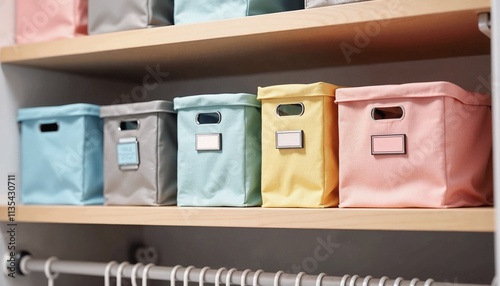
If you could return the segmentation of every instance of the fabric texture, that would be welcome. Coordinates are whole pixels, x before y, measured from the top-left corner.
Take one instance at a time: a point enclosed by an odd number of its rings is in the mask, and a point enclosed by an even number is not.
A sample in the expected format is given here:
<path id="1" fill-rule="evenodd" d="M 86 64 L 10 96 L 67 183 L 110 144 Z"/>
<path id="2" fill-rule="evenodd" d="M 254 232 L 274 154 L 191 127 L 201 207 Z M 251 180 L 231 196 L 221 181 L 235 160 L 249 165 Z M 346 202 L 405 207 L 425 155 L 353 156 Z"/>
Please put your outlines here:
<path id="1" fill-rule="evenodd" d="M 336 206 L 338 202 L 338 142 L 337 119 L 337 107 L 334 103 L 334 93 L 337 86 L 321 82 L 312 84 L 295 84 L 271 86 L 258 89 L 258 99 L 262 101 L 262 119 L 264 123 L 262 129 L 262 187 L 263 207 L 323 207 Z M 276 132 L 298 130 L 303 131 L 304 147 L 295 149 L 276 149 Z M 298 103 L 303 105 L 303 114 L 299 116 L 277 116 L 277 106 Z"/>
<path id="2" fill-rule="evenodd" d="M 87 34 L 88 14 L 88 4 L 87 0 L 47 0 L 43 1 L 27 0 L 18 0 L 16 3 L 16 42 L 20 44 L 45 41 L 53 40 L 63 38 L 70 38 L 75 36 Z"/>
<path id="3" fill-rule="evenodd" d="M 337 89 L 336 100 L 339 106 L 340 160 L 340 207 L 429 207 L 436 208 L 489 205 L 493 203 L 491 160 L 492 146 L 490 97 L 466 91 L 456 85 L 446 82 L 430 82 L 396 85 L 387 85 Z M 406 136 L 406 154 L 371 155 L 371 135 L 392 135 L 397 134 Z M 372 114 L 374 108 L 399 107 L 404 111 L 402 118 L 374 120 Z"/>
<path id="4" fill-rule="evenodd" d="M 303 0 L 195 0 L 175 0 L 174 11 L 174 18 L 175 24 L 182 24 L 220 20 L 234 18 L 278 12 L 302 9 L 304 8 L 304 4 Z"/>
<path id="5" fill-rule="evenodd" d="M 176 204 L 177 184 L 177 140 L 176 136 L 177 118 L 171 102 L 165 101 L 153 101 L 149 102 L 103 106 L 101 110 L 101 116 L 104 120 L 104 186 L 105 204 L 110 205 L 172 205 Z M 127 168 L 119 163 L 118 147 L 121 139 L 132 138 L 136 140 L 138 160 L 137 168 Z M 124 129 L 122 123 L 137 122 L 136 128 Z"/>
<path id="6" fill-rule="evenodd" d="M 357 2 L 370 1 L 368 0 L 305 0 L 305 8 L 311 8 L 329 6 L 343 4 L 353 3 Z"/>
<path id="7" fill-rule="evenodd" d="M 102 162 L 103 158 L 102 129 L 102 122 L 99 116 L 99 106 L 87 104 L 74 104 L 56 107 L 41 107 L 20 109 L 17 114 L 21 125 L 21 204 L 41 204 L 52 205 L 56 204 L 71 205 L 91 205 L 103 203 L 103 175 Z"/>
<path id="8" fill-rule="evenodd" d="M 212 94 L 174 98 L 174 106 L 178 113 L 178 137 L 179 141 L 178 164 L 178 178 L 179 182 L 178 199 L 178 206 L 235 206 L 240 207 L 261 205 L 260 184 L 261 160 L 261 141 L 260 137 L 261 123 L 260 103 L 253 94 Z M 196 135 L 207 135 L 220 134 L 221 142 L 221 150 L 212 150 L 198 151 L 196 147 Z M 213 114 L 214 112 L 220 114 L 220 123 L 198 124 L 197 119 L 200 114 Z"/>
<path id="9" fill-rule="evenodd" d="M 89 0 L 89 34 L 96 34 L 145 28 L 169 25 L 173 25 L 173 0 L 108 0 L 104 1 L 100 0 Z"/>

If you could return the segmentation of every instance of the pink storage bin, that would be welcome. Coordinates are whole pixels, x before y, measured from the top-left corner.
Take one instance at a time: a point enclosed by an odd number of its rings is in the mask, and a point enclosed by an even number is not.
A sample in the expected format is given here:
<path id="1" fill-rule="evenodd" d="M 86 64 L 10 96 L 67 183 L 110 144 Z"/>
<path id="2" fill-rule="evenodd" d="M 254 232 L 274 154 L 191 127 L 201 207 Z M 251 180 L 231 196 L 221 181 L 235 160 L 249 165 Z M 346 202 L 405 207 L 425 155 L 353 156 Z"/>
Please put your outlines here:
<path id="1" fill-rule="evenodd" d="M 395 85 L 372 86 L 353 88 L 341 88 L 336 90 L 336 102 L 339 107 L 339 181 L 340 207 L 423 207 L 440 208 L 491 205 L 493 201 L 492 172 L 491 163 L 492 147 L 491 100 L 490 96 L 469 92 L 453 84 L 446 82 L 430 82 Z"/>
<path id="2" fill-rule="evenodd" d="M 70 38 L 75 36 L 87 34 L 88 12 L 88 0 L 17 0 L 16 17 L 16 42 L 19 44 L 47 41 L 62 38 Z"/>

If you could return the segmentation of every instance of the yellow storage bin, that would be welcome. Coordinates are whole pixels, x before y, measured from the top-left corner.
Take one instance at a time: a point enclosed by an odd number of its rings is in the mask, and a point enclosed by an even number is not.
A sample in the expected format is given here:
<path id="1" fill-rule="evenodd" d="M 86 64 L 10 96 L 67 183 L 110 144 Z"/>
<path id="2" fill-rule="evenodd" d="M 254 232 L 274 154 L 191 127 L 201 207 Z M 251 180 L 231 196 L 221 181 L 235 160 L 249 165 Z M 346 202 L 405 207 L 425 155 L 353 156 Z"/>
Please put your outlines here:
<path id="1" fill-rule="evenodd" d="M 258 99 L 262 101 L 262 189 L 263 207 L 328 207 L 338 205 L 338 113 L 334 96 L 337 86 L 323 82 L 311 84 L 294 84 L 265 87 L 259 87 L 258 94 Z"/>

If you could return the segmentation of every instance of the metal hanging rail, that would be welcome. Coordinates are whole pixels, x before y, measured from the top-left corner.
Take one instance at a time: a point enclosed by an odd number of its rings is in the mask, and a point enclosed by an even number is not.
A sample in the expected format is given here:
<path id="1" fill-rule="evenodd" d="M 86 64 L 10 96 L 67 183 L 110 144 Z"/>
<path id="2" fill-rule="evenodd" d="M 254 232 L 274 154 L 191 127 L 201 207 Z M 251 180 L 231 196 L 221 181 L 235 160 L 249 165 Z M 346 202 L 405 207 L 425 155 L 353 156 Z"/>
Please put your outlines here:
<path id="1" fill-rule="evenodd" d="M 169 281 L 173 278 L 177 281 L 189 282 L 208 283 L 214 284 L 218 278 L 220 284 L 272 286 L 394 286 L 450 286 L 449 282 L 435 282 L 431 279 L 421 281 L 416 278 L 407 281 L 402 278 L 390 279 L 386 277 L 379 278 L 344 275 L 343 277 L 327 276 L 323 273 L 319 275 L 309 275 L 304 273 L 294 274 L 287 274 L 280 271 L 273 273 L 260 270 L 255 271 L 247 270 L 242 271 L 234 269 L 211 269 L 207 267 L 199 268 L 177 266 L 173 267 L 155 266 L 149 265 L 145 274 L 147 279 Z M 58 260 L 53 257 L 46 260 L 33 258 L 29 256 L 23 256 L 17 262 L 15 267 L 20 275 L 28 275 L 33 272 L 52 273 L 55 277 L 59 274 L 65 274 L 106 277 L 106 273 L 111 277 L 131 278 L 133 273 L 136 279 L 142 279 L 145 267 L 143 264 L 136 265 L 125 263 L 120 264 L 115 262 L 106 263 L 75 261 Z M 481 284 L 466 284 L 452 283 L 456 286 L 486 286 Z M 4 269 L 8 269 L 9 265 L 5 265 Z"/>

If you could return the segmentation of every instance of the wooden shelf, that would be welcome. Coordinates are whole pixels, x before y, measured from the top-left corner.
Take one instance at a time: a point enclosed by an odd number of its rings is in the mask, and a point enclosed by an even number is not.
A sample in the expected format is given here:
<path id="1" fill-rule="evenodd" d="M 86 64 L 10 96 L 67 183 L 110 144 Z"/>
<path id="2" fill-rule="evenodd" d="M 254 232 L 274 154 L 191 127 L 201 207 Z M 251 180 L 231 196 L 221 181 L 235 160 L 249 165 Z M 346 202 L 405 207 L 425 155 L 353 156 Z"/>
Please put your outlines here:
<path id="1" fill-rule="evenodd" d="M 490 40 L 477 29 L 477 13 L 490 11 L 490 0 L 375 0 L 352 4 L 272 14 L 198 24 L 171 26 L 80 37 L 49 42 L 5 47 L 1 52 L 1 63 L 11 64 L 112 78 L 113 77 L 141 81 L 147 73 L 146 68 L 159 66 L 162 71 L 169 72 L 172 78 L 186 78 L 242 74 L 356 64 L 366 64 L 392 61 L 411 60 L 489 54 Z M 352 48 L 351 61 L 347 60 L 341 49 L 341 44 Z"/>
<path id="2" fill-rule="evenodd" d="M 494 232 L 494 208 L 432 209 L 340 209 L 336 208 L 324 209 L 285 209 L 263 208 L 196 208 L 162 207 L 81 206 L 17 206 L 15 222 L 46 223 L 98 224 L 133 225 L 178 226 L 229 227 L 315 229 L 387 230 L 432 231 L 451 231 Z M 0 209 L 0 221 L 7 221 L 7 208 L 3 205 Z"/>

